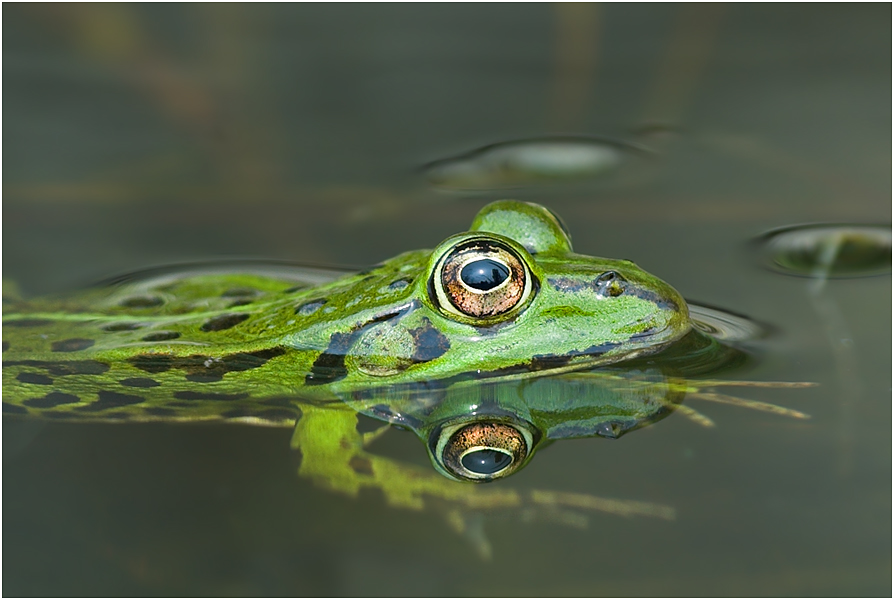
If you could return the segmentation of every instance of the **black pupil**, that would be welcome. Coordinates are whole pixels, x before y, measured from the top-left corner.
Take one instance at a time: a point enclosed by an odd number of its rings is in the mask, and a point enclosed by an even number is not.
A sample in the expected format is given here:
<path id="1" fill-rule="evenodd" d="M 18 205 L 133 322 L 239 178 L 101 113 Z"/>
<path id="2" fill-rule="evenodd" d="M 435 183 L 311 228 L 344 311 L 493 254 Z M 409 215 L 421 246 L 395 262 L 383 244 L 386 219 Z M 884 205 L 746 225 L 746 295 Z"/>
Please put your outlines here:
<path id="1" fill-rule="evenodd" d="M 469 263 L 462 268 L 460 276 L 463 282 L 469 287 L 484 291 L 490 290 L 498 286 L 506 280 L 510 274 L 509 269 L 504 265 L 496 261 L 489 259 L 481 259 Z"/>
<path id="2" fill-rule="evenodd" d="M 464 467 L 471 472 L 478 474 L 493 474 L 509 466 L 512 461 L 512 457 L 504 452 L 491 449 L 483 449 L 468 453 L 462 457 L 461 462 Z"/>

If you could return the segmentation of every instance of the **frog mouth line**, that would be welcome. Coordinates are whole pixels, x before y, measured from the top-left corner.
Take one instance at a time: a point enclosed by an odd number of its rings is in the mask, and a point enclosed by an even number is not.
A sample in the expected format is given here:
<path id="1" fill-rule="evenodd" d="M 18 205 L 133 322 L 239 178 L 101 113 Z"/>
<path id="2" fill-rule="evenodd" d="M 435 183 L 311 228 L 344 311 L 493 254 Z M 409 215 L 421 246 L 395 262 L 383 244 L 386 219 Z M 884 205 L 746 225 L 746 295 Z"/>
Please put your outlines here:
<path id="1" fill-rule="evenodd" d="M 598 359 L 613 350 L 627 344 L 634 340 L 652 335 L 654 331 L 650 330 L 634 336 L 629 340 L 622 342 L 611 342 L 592 346 L 580 351 L 575 351 L 565 354 L 552 354 L 536 355 L 529 361 L 487 372 L 464 372 L 461 376 L 468 374 L 476 374 L 479 378 L 486 379 L 529 372 L 547 375 L 581 369 L 584 365 L 586 359 Z M 633 349 L 623 358 L 613 355 L 614 362 L 630 359 L 646 354 L 653 354 L 666 348 L 675 341 L 671 340 L 664 343 L 652 344 L 648 347 L 638 348 Z M 583 361 L 577 363 L 578 358 Z"/>
<path id="2" fill-rule="evenodd" d="M 606 343 L 600 345 L 595 345 L 584 350 L 561 355 L 536 355 L 532 360 L 488 371 L 474 370 L 465 371 L 437 381 L 420 380 L 398 384 L 380 386 L 350 393 L 355 402 L 373 398 L 384 392 L 407 391 L 416 389 L 430 393 L 447 390 L 452 385 L 467 382 L 493 382 L 522 375 L 545 376 L 571 372 L 589 368 L 586 359 L 597 359 L 614 349 L 631 341 Z M 658 353 L 674 343 L 677 339 L 632 350 L 619 360 L 617 355 L 613 355 L 613 364 L 621 360 L 630 360 L 644 355 Z M 583 359 L 579 363 L 576 359 Z"/>

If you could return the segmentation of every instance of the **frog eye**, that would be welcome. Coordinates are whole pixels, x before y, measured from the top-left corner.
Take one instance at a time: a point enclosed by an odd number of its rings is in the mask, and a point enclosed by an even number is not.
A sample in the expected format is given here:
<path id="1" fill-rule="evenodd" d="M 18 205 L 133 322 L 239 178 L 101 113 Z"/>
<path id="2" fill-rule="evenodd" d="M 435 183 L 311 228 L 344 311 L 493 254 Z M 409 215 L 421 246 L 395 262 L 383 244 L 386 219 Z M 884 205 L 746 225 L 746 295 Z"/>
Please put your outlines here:
<path id="1" fill-rule="evenodd" d="M 496 239 L 486 238 L 469 240 L 454 247 L 446 253 L 438 263 L 431 280 L 431 288 L 434 293 L 433 301 L 445 312 L 464 317 L 487 320 L 502 316 L 522 305 L 530 298 L 532 290 L 532 276 L 527 266 L 514 249 Z"/>
<path id="2" fill-rule="evenodd" d="M 533 438 L 531 434 L 526 428 L 499 422 L 479 422 L 458 424 L 442 429 L 436 442 L 434 455 L 443 470 L 457 479 L 473 481 L 488 481 L 511 474 L 524 464 L 531 451 Z"/>

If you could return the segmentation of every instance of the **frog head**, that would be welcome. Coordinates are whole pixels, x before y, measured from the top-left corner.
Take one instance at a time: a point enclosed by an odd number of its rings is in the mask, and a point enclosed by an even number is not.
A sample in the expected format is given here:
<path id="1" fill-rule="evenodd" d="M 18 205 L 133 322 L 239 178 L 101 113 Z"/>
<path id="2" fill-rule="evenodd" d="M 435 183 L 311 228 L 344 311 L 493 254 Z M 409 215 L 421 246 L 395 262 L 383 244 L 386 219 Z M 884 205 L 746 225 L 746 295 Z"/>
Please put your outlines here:
<path id="1" fill-rule="evenodd" d="M 468 232 L 452 236 L 418 259 L 400 258 L 384 265 L 382 269 L 396 271 L 389 263 L 398 262 L 403 270 L 416 260 L 418 265 L 405 296 L 368 314 L 350 334 L 340 333 L 329 346 L 346 360 L 342 381 L 334 386 L 335 392 L 345 392 L 387 384 L 436 381 L 444 385 L 463 380 L 477 380 L 564 371 L 609 364 L 660 351 L 691 330 L 687 304 L 674 288 L 630 262 L 574 254 L 568 232 L 557 217 L 543 206 L 513 201 L 499 201 L 482 208 Z"/>
<path id="2" fill-rule="evenodd" d="M 501 200 L 484 207 L 476 217 L 469 232 L 446 239 L 430 256 L 424 302 L 441 317 L 438 324 L 458 340 L 467 341 L 463 356 L 476 355 L 483 360 L 498 349 L 503 359 L 501 369 L 513 368 L 534 371 L 581 363 L 593 364 L 614 362 L 645 353 L 655 352 L 684 335 L 690 328 L 687 304 L 672 287 L 628 261 L 604 259 L 574 254 L 567 229 L 555 215 L 540 205 Z M 473 351 L 489 346 L 493 351 Z"/>

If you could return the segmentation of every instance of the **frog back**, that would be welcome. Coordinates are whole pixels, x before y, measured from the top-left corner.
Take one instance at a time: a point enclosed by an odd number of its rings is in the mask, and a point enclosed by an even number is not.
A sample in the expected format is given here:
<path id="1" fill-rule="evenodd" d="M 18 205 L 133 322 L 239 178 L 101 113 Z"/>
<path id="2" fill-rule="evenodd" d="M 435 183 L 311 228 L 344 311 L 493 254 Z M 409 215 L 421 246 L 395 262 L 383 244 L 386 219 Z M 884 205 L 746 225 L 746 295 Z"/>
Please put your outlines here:
<path id="1" fill-rule="evenodd" d="M 398 296 L 407 285 L 400 269 L 384 266 L 367 273 L 257 263 L 249 265 L 204 265 L 130 275 L 78 293 L 25 300 L 13 297 L 4 302 L 3 335 L 3 403 L 4 413 L 70 419 L 153 421 L 164 420 L 235 419 L 265 423 L 291 423 L 296 417 L 293 400 L 298 396 L 322 401 L 331 399 L 325 387 L 304 385 L 331 338 L 330 324 L 346 319 L 345 308 L 369 307 L 371 287 L 377 290 L 377 301 L 390 300 L 379 288 Z"/>

